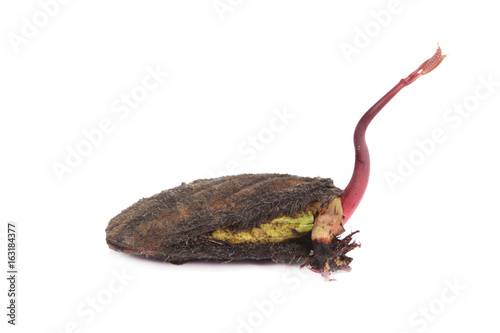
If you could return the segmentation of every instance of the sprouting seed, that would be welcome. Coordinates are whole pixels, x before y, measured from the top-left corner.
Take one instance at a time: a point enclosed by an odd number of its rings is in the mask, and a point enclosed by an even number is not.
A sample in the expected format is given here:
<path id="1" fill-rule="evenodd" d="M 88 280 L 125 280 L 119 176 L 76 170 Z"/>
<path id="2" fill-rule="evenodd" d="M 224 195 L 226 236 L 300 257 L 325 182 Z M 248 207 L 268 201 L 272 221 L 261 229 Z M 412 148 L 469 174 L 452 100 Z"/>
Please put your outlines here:
<path id="1" fill-rule="evenodd" d="M 385 105 L 403 88 L 436 68 L 444 58 L 439 45 L 436 53 L 407 77 L 402 80 L 367 111 L 359 121 L 354 132 L 355 162 L 352 178 L 343 191 L 334 186 L 332 179 L 302 177 L 285 174 L 246 174 L 199 180 L 173 188 L 139 201 L 123 211 L 109 222 L 106 232 L 106 241 L 111 249 L 118 251 L 179 264 L 195 260 L 221 261 L 260 260 L 272 260 L 278 262 L 289 262 L 296 261 L 327 278 L 336 270 L 348 270 L 352 259 L 345 254 L 360 245 L 351 240 L 354 232 L 341 239 L 345 224 L 351 217 L 364 195 L 369 180 L 370 160 L 365 138 L 366 129 L 372 120 Z"/>

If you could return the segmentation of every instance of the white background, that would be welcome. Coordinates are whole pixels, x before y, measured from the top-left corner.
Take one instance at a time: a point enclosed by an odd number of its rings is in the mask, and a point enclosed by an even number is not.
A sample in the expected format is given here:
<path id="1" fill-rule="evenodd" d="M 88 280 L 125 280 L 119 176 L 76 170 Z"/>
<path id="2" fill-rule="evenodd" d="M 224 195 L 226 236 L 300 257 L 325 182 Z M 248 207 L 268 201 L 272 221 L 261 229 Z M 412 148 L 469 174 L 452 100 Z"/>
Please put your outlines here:
<path id="1" fill-rule="evenodd" d="M 500 91 L 498 11 L 491 1 L 476 1 L 465 6 L 455 1 L 281 1 L 221 0 L 229 8 L 216 10 L 212 1 L 69 1 L 54 8 L 54 0 L 2 2 L 0 9 L 2 41 L 0 45 L 1 241 L 5 252 L 7 221 L 18 223 L 18 327 L 6 324 L 7 283 L 1 282 L 2 326 L 13 332 L 196 332 L 312 332 L 446 332 L 498 331 L 499 296 L 498 265 L 500 221 L 498 211 L 498 160 Z M 350 178 L 353 162 L 352 132 L 359 117 L 388 90 L 434 53 L 437 41 L 448 56 L 438 69 L 403 90 L 372 123 L 367 138 L 372 158 L 371 182 L 361 206 L 348 223 L 348 231 L 361 230 L 356 238 L 363 246 L 352 253 L 351 273 L 335 275 L 337 282 L 325 283 L 318 274 L 281 264 L 189 264 L 178 266 L 136 258 L 108 250 L 104 231 L 109 219 L 136 201 L 182 183 L 216 174 L 273 172 L 332 178 L 343 189 Z M 91 131 L 107 118 L 113 126 L 74 167 L 59 178 L 54 170 L 55 163 L 66 164 L 68 150 L 85 144 L 84 131 Z M 139 90 L 149 68 L 169 73 L 130 113 L 115 112 L 123 95 Z M 269 127 L 276 110 L 286 110 L 294 116 L 270 137 Z M 254 154 L 237 148 L 250 149 L 249 137 L 263 138 Z M 440 143 L 428 143 L 436 129 L 443 134 Z M 51 16 L 44 15 L 41 4 L 52 3 Z M 341 50 L 348 45 L 357 50 L 349 55 Z M 402 177 L 391 186 L 387 175 Z M 427 142 L 426 155 L 415 142 Z M 26 25 L 36 22 L 35 31 Z M 6 252 L 0 258 L 6 266 Z"/>

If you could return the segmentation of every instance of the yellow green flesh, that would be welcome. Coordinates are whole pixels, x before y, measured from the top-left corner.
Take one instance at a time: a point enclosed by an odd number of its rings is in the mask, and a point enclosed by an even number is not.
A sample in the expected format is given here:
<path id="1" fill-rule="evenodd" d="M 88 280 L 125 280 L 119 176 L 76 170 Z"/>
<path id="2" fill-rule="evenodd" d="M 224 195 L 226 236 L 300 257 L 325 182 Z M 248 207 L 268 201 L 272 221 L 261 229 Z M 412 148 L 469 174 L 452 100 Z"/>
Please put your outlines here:
<path id="1" fill-rule="evenodd" d="M 311 213 L 303 213 L 295 218 L 287 216 L 280 217 L 247 231 L 243 231 L 235 233 L 229 229 L 218 229 L 212 233 L 211 238 L 224 241 L 231 243 L 259 243 L 282 242 L 288 240 L 302 237 L 308 234 L 312 229 L 314 225 L 314 215 Z"/>

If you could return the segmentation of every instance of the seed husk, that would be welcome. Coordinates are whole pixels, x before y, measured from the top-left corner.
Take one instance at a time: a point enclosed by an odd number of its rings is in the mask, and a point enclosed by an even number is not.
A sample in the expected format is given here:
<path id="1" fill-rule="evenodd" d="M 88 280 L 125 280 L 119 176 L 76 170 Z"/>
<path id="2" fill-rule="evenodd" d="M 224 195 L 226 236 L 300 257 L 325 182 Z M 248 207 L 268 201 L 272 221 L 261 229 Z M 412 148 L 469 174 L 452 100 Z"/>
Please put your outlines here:
<path id="1" fill-rule="evenodd" d="M 235 235 L 254 232 L 258 229 L 262 229 L 275 220 L 292 229 L 300 230 L 296 223 L 305 216 L 315 217 L 322 207 L 341 194 L 341 190 L 334 186 L 332 179 L 303 177 L 284 174 L 245 174 L 241 175 L 199 180 L 170 189 L 148 198 L 142 199 L 123 211 L 111 220 L 106 230 L 106 239 L 109 246 L 114 250 L 155 259 L 177 263 L 196 260 L 213 260 L 217 261 L 240 260 L 270 260 L 286 262 L 308 258 L 313 248 L 310 231 L 304 231 L 297 235 L 291 230 L 289 237 L 282 237 L 277 242 L 255 237 L 254 241 L 234 242 L 222 237 L 214 237 L 214 233 L 224 234 L 229 232 Z"/>

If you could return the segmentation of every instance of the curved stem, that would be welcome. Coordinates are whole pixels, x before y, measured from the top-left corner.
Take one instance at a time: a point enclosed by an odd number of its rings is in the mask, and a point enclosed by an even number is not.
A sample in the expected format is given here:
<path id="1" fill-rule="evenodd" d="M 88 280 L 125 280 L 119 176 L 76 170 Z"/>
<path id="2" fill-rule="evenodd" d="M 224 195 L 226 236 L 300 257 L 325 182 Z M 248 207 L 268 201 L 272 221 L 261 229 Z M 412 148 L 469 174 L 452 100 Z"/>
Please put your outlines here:
<path id="1" fill-rule="evenodd" d="M 347 222 L 358 206 L 366 190 L 369 178 L 370 166 L 370 160 L 368 148 L 366 144 L 365 135 L 367 127 L 373 119 L 392 98 L 404 87 L 412 83 L 421 76 L 427 74 L 437 67 L 446 56 L 442 54 L 438 44 L 438 49 L 434 55 L 423 63 L 413 72 L 406 78 L 402 80 L 387 93 L 366 112 L 359 121 L 354 132 L 355 160 L 354 172 L 350 181 L 345 189 L 341 198 L 344 218 L 343 225 Z"/>

